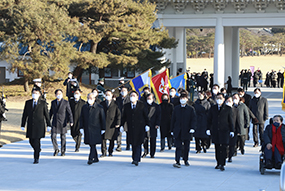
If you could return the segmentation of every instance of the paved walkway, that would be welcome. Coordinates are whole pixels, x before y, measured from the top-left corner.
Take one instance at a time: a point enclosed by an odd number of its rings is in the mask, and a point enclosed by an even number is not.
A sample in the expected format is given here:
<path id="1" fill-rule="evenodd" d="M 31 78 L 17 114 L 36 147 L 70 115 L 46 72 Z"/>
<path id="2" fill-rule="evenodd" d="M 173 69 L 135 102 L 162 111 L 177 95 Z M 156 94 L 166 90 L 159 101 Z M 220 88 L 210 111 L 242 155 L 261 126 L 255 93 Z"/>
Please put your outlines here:
<path id="1" fill-rule="evenodd" d="M 125 143 L 123 152 L 118 152 L 114 151 L 114 156 L 101 159 L 99 163 L 87 165 L 87 159 L 89 151 L 89 147 L 83 144 L 79 153 L 74 153 L 74 143 L 70 135 L 67 136 L 67 152 L 65 157 L 58 156 L 53 158 L 53 150 L 49 134 L 46 138 L 42 139 L 42 150 L 39 165 L 33 165 L 33 152 L 27 140 L 5 145 L 0 150 L 0 170 L 1 174 L 0 183 L 0 190 L 98 190 L 131 190 L 181 190 L 208 191 L 212 190 L 223 191 L 257 191 L 262 190 L 271 191 L 275 191 L 279 190 L 279 171 L 266 171 L 265 175 L 260 175 L 258 170 L 259 166 L 259 148 L 252 148 L 253 143 L 252 140 L 246 142 L 245 155 L 238 154 L 233 160 L 232 164 L 227 164 L 224 172 L 214 169 L 216 164 L 214 156 L 214 149 L 213 144 L 207 153 L 195 154 L 194 141 L 191 142 L 190 155 L 190 166 L 186 168 L 183 164 L 181 169 L 177 169 L 171 166 L 174 162 L 174 150 L 167 150 L 161 153 L 159 151 L 160 147 L 159 137 L 157 140 L 157 152 L 154 159 L 148 157 L 143 159 L 137 168 L 131 164 L 131 151 L 125 151 Z M 269 101 L 269 109 L 270 117 L 276 114 L 284 114 L 281 109 L 282 89 L 267 89 L 262 89 L 264 97 L 267 97 Z M 99 144 L 97 148 L 100 154 Z M 252 92 L 253 88 L 248 91 Z"/>

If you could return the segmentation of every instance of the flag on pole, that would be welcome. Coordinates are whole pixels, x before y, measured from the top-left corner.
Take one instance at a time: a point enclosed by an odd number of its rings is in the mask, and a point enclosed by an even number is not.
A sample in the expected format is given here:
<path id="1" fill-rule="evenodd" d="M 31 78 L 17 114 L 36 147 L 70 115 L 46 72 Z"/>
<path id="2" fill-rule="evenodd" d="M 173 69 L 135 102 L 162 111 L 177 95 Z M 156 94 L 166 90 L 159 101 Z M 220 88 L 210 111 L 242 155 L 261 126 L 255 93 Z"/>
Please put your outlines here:
<path id="1" fill-rule="evenodd" d="M 167 93 L 165 94 L 169 94 L 169 87 L 170 85 L 169 80 L 168 69 L 165 70 L 165 71 L 153 77 L 152 78 L 151 82 L 152 80 L 151 86 L 153 90 L 156 97 L 158 104 L 160 104 L 162 100 L 161 99 L 162 94 Z"/>
<path id="2" fill-rule="evenodd" d="M 181 88 L 186 89 L 186 85 L 187 77 L 186 73 L 182 73 L 184 74 L 180 74 L 180 75 L 175 77 L 171 79 L 170 80 L 170 86 L 171 84 L 170 88 L 173 87 L 177 90 L 177 89 Z"/>
<path id="3" fill-rule="evenodd" d="M 137 91 L 139 94 L 139 99 L 143 93 L 143 88 L 146 87 L 151 87 L 151 79 L 152 73 L 151 75 L 151 71 L 150 69 L 136 77 L 131 80 L 130 79 L 130 84 L 133 90 Z"/>
<path id="4" fill-rule="evenodd" d="M 281 104 L 282 106 L 282 110 L 285 111 L 285 82 L 283 85 L 283 96 Z M 284 72 L 283 75 L 285 79 L 285 70 L 284 68 Z"/>

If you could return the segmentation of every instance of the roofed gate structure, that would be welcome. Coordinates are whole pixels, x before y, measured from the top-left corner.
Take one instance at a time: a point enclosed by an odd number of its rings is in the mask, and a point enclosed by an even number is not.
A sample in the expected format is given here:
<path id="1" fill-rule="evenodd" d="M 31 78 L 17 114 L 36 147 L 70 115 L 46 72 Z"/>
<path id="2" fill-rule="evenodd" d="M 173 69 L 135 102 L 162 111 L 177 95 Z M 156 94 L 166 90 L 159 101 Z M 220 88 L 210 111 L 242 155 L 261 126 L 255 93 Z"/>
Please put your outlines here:
<path id="1" fill-rule="evenodd" d="M 239 65 L 239 27 L 259 27 L 285 27 L 285 0 L 153 0 L 157 5 L 157 11 L 158 21 L 169 31 L 169 35 L 174 37 L 179 40 L 178 47 L 170 50 L 166 50 L 166 57 L 172 61 L 171 74 L 176 77 L 178 67 L 186 71 L 186 28 L 215 28 L 214 61 L 214 83 L 216 83 L 223 87 L 227 76 L 232 76 L 232 83 L 233 87 L 238 87 Z"/>

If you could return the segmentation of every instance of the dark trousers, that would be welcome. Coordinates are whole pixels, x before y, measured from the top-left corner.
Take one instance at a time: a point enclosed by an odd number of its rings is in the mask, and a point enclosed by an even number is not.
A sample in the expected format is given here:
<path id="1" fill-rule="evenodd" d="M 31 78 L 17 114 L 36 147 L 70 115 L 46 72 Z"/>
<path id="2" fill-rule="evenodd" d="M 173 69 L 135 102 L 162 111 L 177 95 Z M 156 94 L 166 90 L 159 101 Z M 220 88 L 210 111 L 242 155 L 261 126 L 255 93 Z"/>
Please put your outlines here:
<path id="1" fill-rule="evenodd" d="M 65 153 L 66 149 L 66 134 L 60 134 L 61 142 L 61 153 Z M 58 149 L 57 138 L 57 134 L 55 133 L 51 133 L 51 138 L 54 150 L 60 150 Z"/>
<path id="2" fill-rule="evenodd" d="M 170 150 L 172 146 L 172 137 L 171 136 L 167 136 L 169 137 L 165 137 L 167 138 L 167 143 Z M 161 142 L 160 140 L 161 146 L 161 150 L 164 150 L 165 148 L 165 138 L 161 138 Z"/>
<path id="3" fill-rule="evenodd" d="M 237 138 L 237 142 L 239 143 L 237 143 L 242 153 L 244 152 L 244 148 L 246 135 L 239 135 Z"/>
<path id="4" fill-rule="evenodd" d="M 107 152 L 107 141 L 108 140 L 104 139 L 103 138 L 101 146 L 101 150 L 102 154 L 106 154 Z M 114 145 L 114 140 L 109 140 L 109 146 L 108 153 L 111 154 L 113 153 Z"/>
<path id="5" fill-rule="evenodd" d="M 29 138 L 29 142 L 32 147 L 34 150 L 34 159 L 39 159 L 39 156 L 41 149 L 40 137 L 39 139 L 35 139 Z"/>
<path id="6" fill-rule="evenodd" d="M 204 149 L 205 149 L 209 146 L 207 146 L 208 138 L 201 138 L 195 137 L 195 147 L 196 151 L 201 151 L 202 150 L 201 147 Z"/>
<path id="7" fill-rule="evenodd" d="M 144 153 L 148 153 L 147 154 L 149 153 L 148 150 L 149 141 L 150 139 L 150 155 L 153 156 L 154 156 L 156 149 L 156 137 L 150 137 L 152 138 L 145 137 L 143 145 L 144 149 Z"/>
<path id="8" fill-rule="evenodd" d="M 183 156 L 182 156 L 184 161 L 188 161 L 188 157 L 190 148 L 190 140 L 186 140 L 182 141 L 180 138 L 176 138 L 175 141 L 176 148 L 175 155 L 175 160 L 178 164 L 179 163 L 181 155 L 182 149 L 182 145 L 183 147 Z M 181 144 L 184 143 L 183 145 Z"/>
<path id="9" fill-rule="evenodd" d="M 89 143 L 90 148 L 89 159 L 90 160 L 98 160 L 98 156 L 96 146 L 95 144 L 90 145 Z"/>
<path id="10" fill-rule="evenodd" d="M 266 146 L 264 150 L 265 159 L 266 161 L 270 161 L 271 163 L 272 159 L 273 156 L 274 154 L 275 164 L 280 163 L 282 163 L 281 156 L 279 152 L 279 151 L 275 145 L 275 149 L 273 154 L 272 149 L 272 148 L 268 150 Z"/>
<path id="11" fill-rule="evenodd" d="M 134 161 L 140 162 L 141 160 L 141 154 L 142 150 L 141 145 L 135 145 L 137 146 L 133 145 L 132 146 L 132 157 L 133 161 Z"/>
<path id="12" fill-rule="evenodd" d="M 129 138 L 127 137 L 129 137 L 129 133 L 127 131 L 126 134 L 126 147 L 129 148 L 130 148 Z"/>
<path id="13" fill-rule="evenodd" d="M 262 146 L 263 140 L 264 124 L 254 124 L 253 127 L 253 135 L 254 143 L 257 144 L 258 144 L 259 140 L 258 142 L 258 131 L 259 133 L 260 143 Z"/>
<path id="14" fill-rule="evenodd" d="M 117 138 L 117 149 L 120 149 L 121 147 L 122 138 L 122 134 L 123 133 L 119 132 Z"/>
<path id="15" fill-rule="evenodd" d="M 76 144 L 75 145 L 76 150 L 79 150 L 81 144 L 82 134 L 81 133 L 77 134 L 79 135 L 73 136 L 73 138 Z"/>
<path id="16" fill-rule="evenodd" d="M 215 144 L 215 156 L 217 163 L 217 165 L 220 165 L 225 166 L 227 154 L 227 145 L 223 144 Z"/>

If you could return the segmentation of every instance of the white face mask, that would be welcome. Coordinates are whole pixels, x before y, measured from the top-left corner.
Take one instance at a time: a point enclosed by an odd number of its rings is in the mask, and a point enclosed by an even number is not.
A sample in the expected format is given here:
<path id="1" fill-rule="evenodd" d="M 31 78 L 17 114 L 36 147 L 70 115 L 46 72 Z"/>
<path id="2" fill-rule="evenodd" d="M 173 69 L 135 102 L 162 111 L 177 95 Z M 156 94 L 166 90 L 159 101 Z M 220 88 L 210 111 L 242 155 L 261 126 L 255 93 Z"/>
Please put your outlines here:
<path id="1" fill-rule="evenodd" d="M 254 94 L 256 98 L 259 98 L 261 94 L 257 93 L 255 94 Z"/>
<path id="2" fill-rule="evenodd" d="M 175 96 L 176 92 L 171 91 L 170 94 L 171 97 Z"/>
<path id="3" fill-rule="evenodd" d="M 240 100 L 234 99 L 233 98 L 233 103 L 237 105 L 238 105 L 239 101 Z"/>
<path id="4" fill-rule="evenodd" d="M 104 82 L 99 82 L 103 85 L 104 85 Z"/>
<path id="5" fill-rule="evenodd" d="M 67 76 L 69 77 L 67 78 L 70 78 L 71 80 L 72 76 L 71 74 Z"/>
<path id="6" fill-rule="evenodd" d="M 106 100 L 110 101 L 112 98 L 112 96 L 105 96 Z"/>
<path id="7" fill-rule="evenodd" d="M 180 99 L 180 103 L 183 105 L 185 105 L 187 101 L 186 99 Z"/>
<path id="8" fill-rule="evenodd" d="M 228 102 L 225 104 L 230 107 L 232 107 L 232 103 Z"/>
<path id="9" fill-rule="evenodd" d="M 217 99 L 216 101 L 218 105 L 221 105 L 223 102 L 223 100 L 221 99 Z"/>
<path id="10" fill-rule="evenodd" d="M 218 90 L 217 89 L 213 89 L 213 94 L 218 94 Z"/>
<path id="11" fill-rule="evenodd" d="M 128 93 L 126 91 L 122 91 L 121 94 L 124 98 Z"/>
<path id="12" fill-rule="evenodd" d="M 94 91 L 93 93 L 96 98 L 98 94 L 97 91 Z"/>
<path id="13" fill-rule="evenodd" d="M 80 97 L 80 95 L 78 94 L 74 94 L 74 97 L 77 101 Z"/>
<path id="14" fill-rule="evenodd" d="M 35 100 L 37 100 L 39 97 L 39 95 L 37 94 L 32 94 L 32 98 Z"/>
<path id="15" fill-rule="evenodd" d="M 42 87 L 40 86 L 43 84 L 39 83 L 34 84 L 37 85 L 38 87 Z"/>
<path id="16" fill-rule="evenodd" d="M 4 104 L 6 103 L 6 99 L 4 99 L 2 100 Z"/>
<path id="17" fill-rule="evenodd" d="M 138 100 L 134 97 L 130 97 L 130 101 L 133 103 L 137 101 Z"/>
<path id="18" fill-rule="evenodd" d="M 203 100 L 204 98 L 204 96 L 202 95 L 200 95 L 198 96 L 200 100 Z"/>
<path id="19" fill-rule="evenodd" d="M 150 106 L 153 102 L 153 100 L 147 100 L 147 102 Z"/>
<path id="20" fill-rule="evenodd" d="M 87 101 L 89 105 L 93 105 L 95 100 L 92 100 L 88 99 L 88 101 Z"/>
<path id="21" fill-rule="evenodd" d="M 58 95 L 55 97 L 59 100 L 61 100 L 63 96 L 62 95 Z"/>

